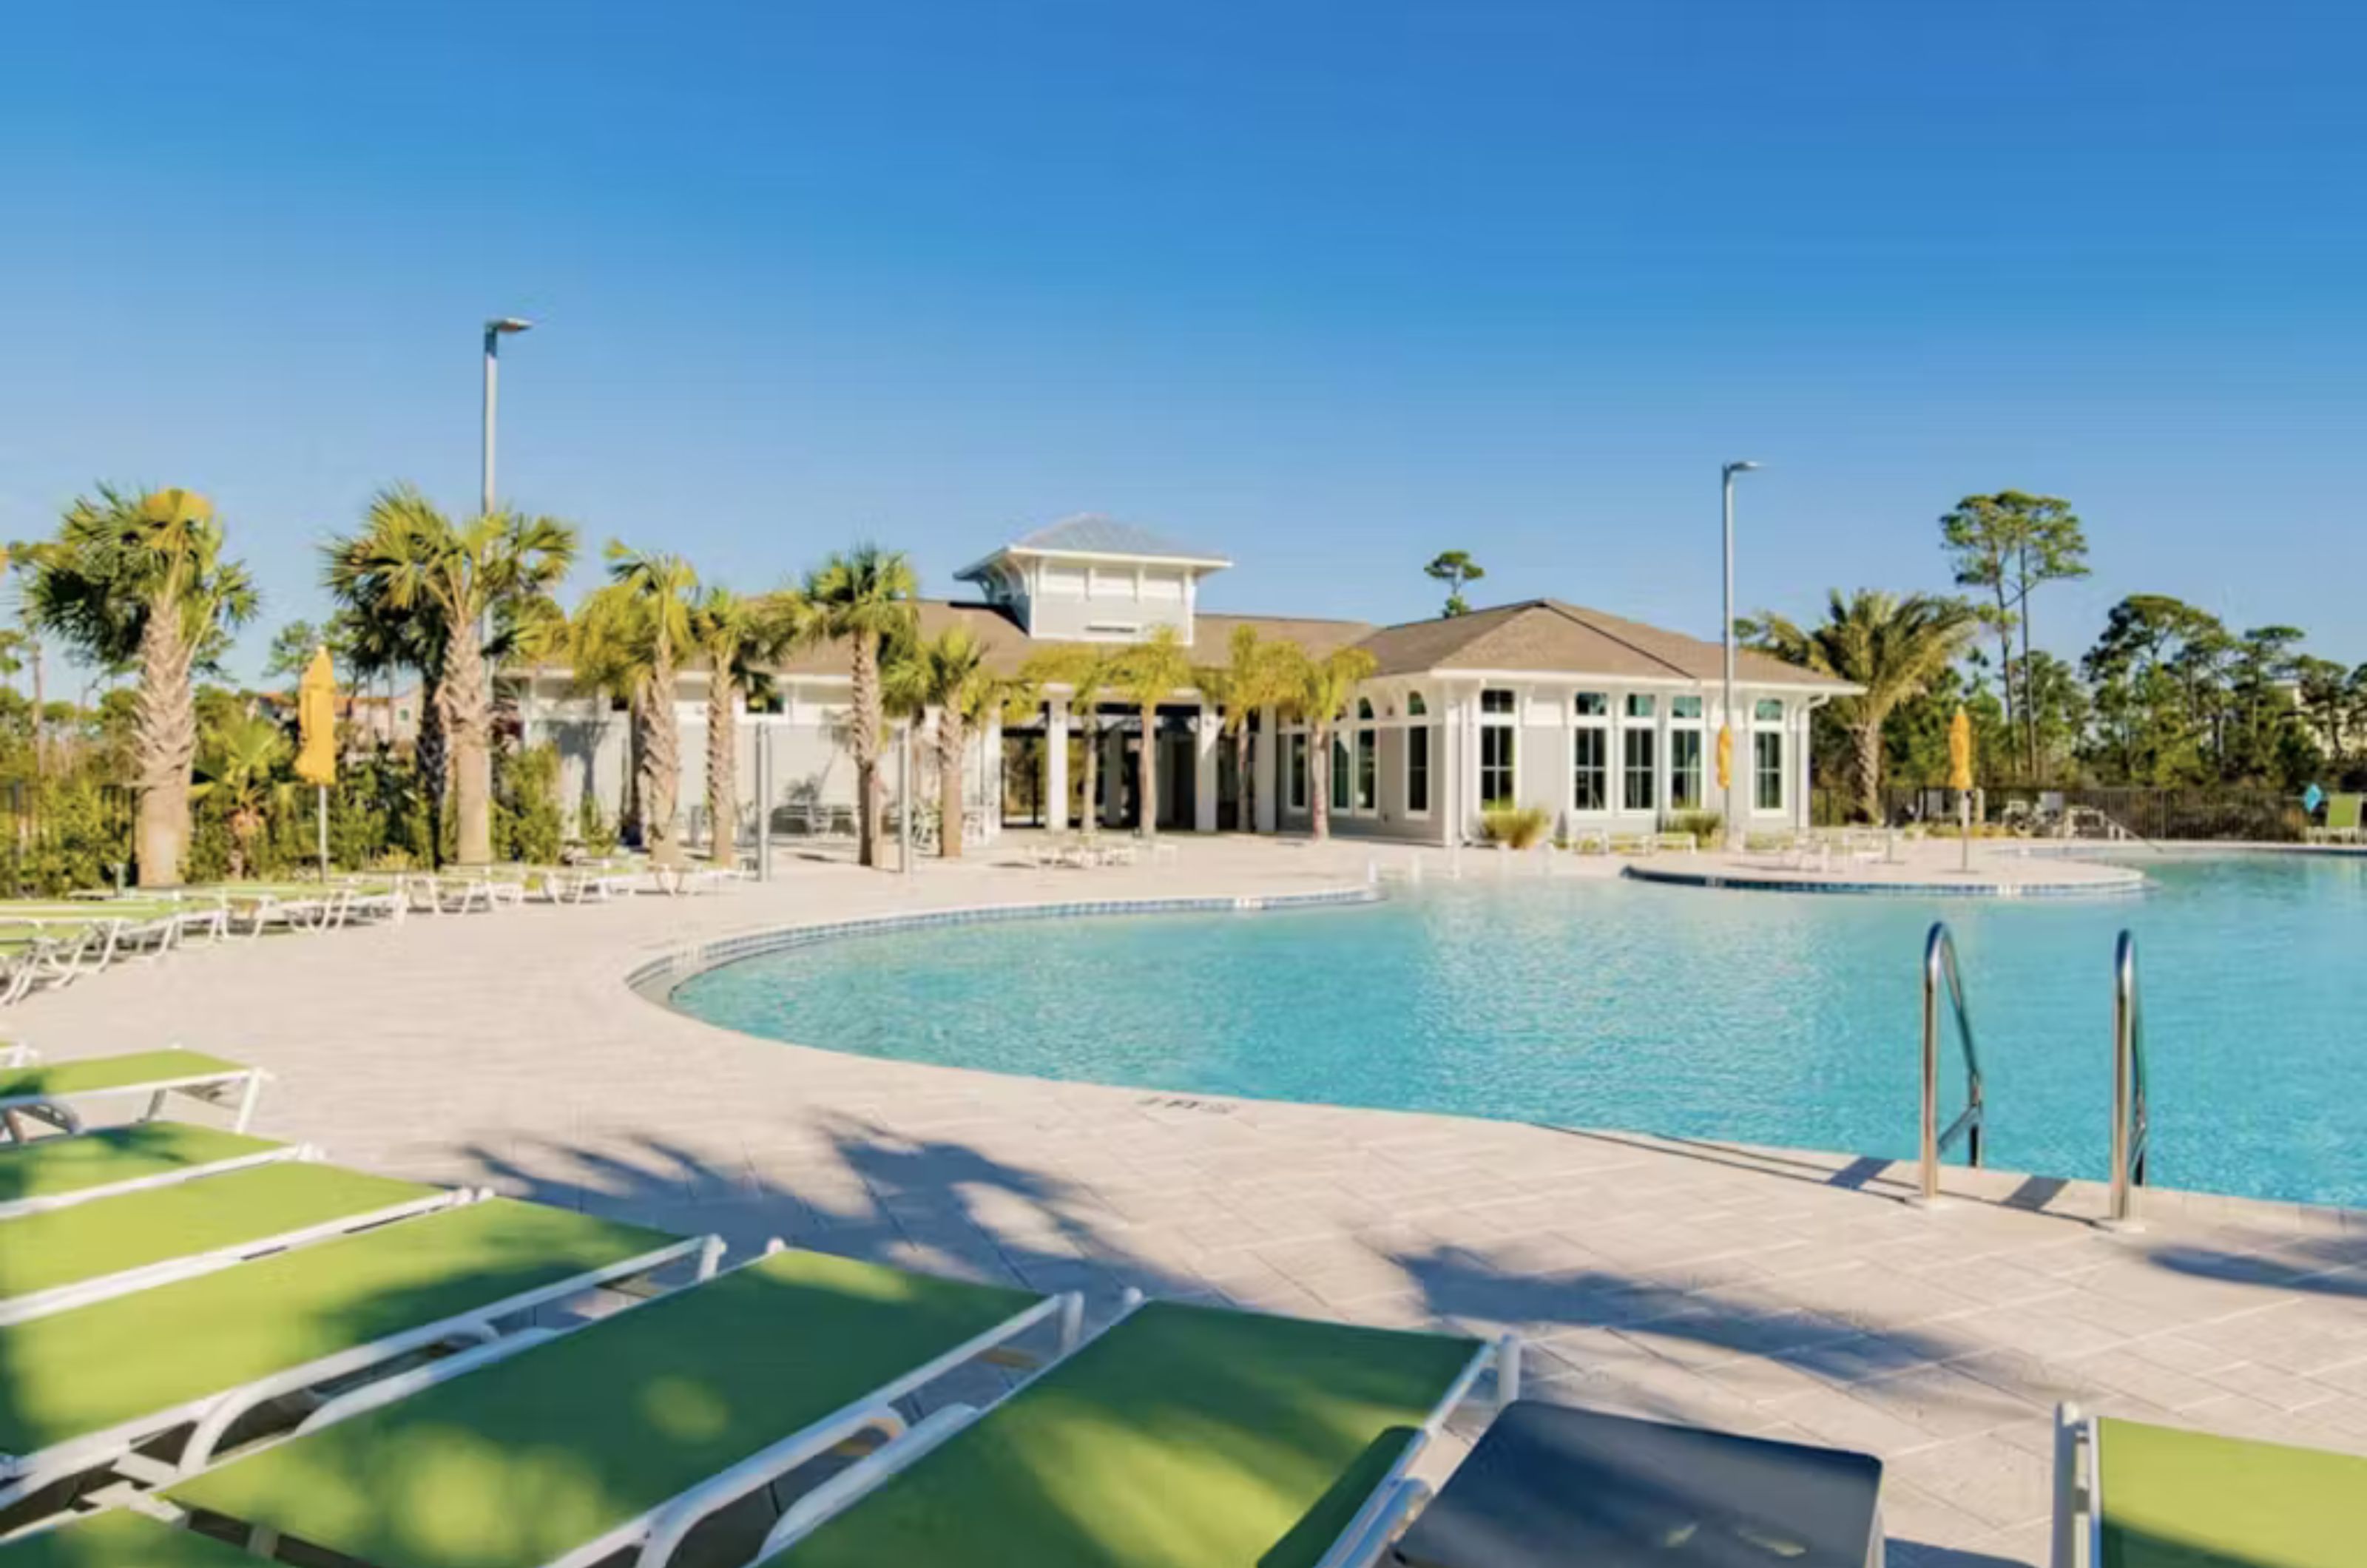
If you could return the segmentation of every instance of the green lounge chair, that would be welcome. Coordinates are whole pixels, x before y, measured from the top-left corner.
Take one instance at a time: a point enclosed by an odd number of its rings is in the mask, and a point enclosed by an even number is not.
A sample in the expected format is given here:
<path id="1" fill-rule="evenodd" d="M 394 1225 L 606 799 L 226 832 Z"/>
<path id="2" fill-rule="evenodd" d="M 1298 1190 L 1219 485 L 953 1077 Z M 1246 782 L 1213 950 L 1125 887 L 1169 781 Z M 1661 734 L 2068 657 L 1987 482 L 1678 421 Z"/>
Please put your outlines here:
<path id="1" fill-rule="evenodd" d="M 0 1543 L 0 1568 L 255 1568 L 255 1560 L 235 1547 L 123 1509 L 63 1523 Z"/>
<path id="2" fill-rule="evenodd" d="M 46 1065 L 24 1062 L 30 1054 L 18 1048 L 16 1066 L 0 1069 L 0 1114 L 13 1129 L 13 1113 L 29 1114 L 71 1134 L 84 1130 L 75 1100 L 145 1094 L 150 1100 L 142 1121 L 160 1116 L 169 1094 L 176 1092 L 210 1103 L 234 1103 L 233 1129 L 243 1133 L 250 1122 L 266 1074 L 247 1066 L 176 1046 L 162 1050 L 72 1060 Z"/>
<path id="3" fill-rule="evenodd" d="M 175 1183 L 0 1221 L 0 1325 L 16 1323 L 470 1201 L 472 1195 L 303 1160 L 254 1165 L 205 1179 Z"/>
<path id="4" fill-rule="evenodd" d="M 780 1517 L 759 1556 L 784 1568 L 877 1568 L 883 1564 L 1028 1568 L 1335 1568 L 1375 1562 L 1428 1491 L 1407 1474 L 1410 1462 L 1493 1364 L 1500 1404 L 1517 1396 L 1518 1343 L 1381 1330 L 1172 1303 L 1145 1305 L 983 1414 L 950 1405 L 808 1494 Z"/>
<path id="5" fill-rule="evenodd" d="M 21 1143 L 0 1142 L 0 1220 L 278 1161 L 310 1157 L 316 1152 L 305 1146 L 161 1119 Z"/>
<path id="6" fill-rule="evenodd" d="M 2367 1559 L 2367 1458 L 2108 1418 L 2086 1417 L 2067 1404 L 2056 1409 L 2054 1568 L 2352 1568 Z"/>
<path id="7" fill-rule="evenodd" d="M 1010 1356 L 1014 1342 L 1041 1325 L 1073 1342 L 1080 1301 L 928 1277 L 830 1255 L 782 1249 L 707 1281 L 458 1373 L 432 1366 L 323 1406 L 295 1437 L 166 1489 L 163 1502 L 247 1528 L 258 1551 L 282 1540 L 381 1568 L 514 1568 L 588 1564 L 633 1549 L 642 1568 L 658 1568 L 698 1522 L 829 1450 L 867 1433 L 890 1440 L 906 1428 L 892 1404 L 975 1359 Z"/>
<path id="8" fill-rule="evenodd" d="M 2367 796 L 2355 793 L 2331 795 L 2327 799 L 2325 825 L 2308 829 L 2307 836 L 2312 841 L 2354 843 L 2361 839 L 2362 806 L 2367 804 Z"/>
<path id="9" fill-rule="evenodd" d="M 132 1451 L 156 1436 L 195 1425 L 177 1459 L 180 1473 L 204 1467 L 231 1425 L 268 1400 L 370 1372 L 448 1342 L 495 1342 L 502 1320 L 691 1258 L 708 1274 L 722 1244 L 714 1237 L 689 1239 L 535 1204 L 493 1198 L 0 1328 L 0 1367 L 7 1368 L 7 1398 L 0 1403 L 0 1510 L 58 1481 L 109 1468 L 155 1480 L 157 1466 Z"/>

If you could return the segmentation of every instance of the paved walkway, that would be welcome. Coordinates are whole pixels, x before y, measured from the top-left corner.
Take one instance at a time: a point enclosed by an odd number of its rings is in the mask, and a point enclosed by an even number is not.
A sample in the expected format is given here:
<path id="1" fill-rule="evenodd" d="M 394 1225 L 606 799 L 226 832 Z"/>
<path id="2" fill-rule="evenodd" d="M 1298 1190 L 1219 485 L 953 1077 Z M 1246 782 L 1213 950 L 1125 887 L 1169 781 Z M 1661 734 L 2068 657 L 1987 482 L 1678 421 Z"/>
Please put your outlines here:
<path id="1" fill-rule="evenodd" d="M 1870 1450 L 1885 1458 L 1894 1564 L 1981 1568 L 2044 1559 L 2050 1404 L 2063 1396 L 2133 1416 L 2367 1452 L 2367 1215 L 2154 1192 L 2146 1234 L 2114 1237 L 2087 1224 L 2101 1198 L 2087 1185 L 1953 1173 L 1976 1196 L 1932 1213 L 1899 1202 L 1912 1172 L 1882 1162 L 1411 1114 L 1180 1097 L 860 1059 L 749 1040 L 664 1011 L 621 987 L 622 971 L 688 942 L 819 918 L 968 903 L 1317 888 L 1363 877 L 1369 852 L 1356 846 L 1184 838 L 1175 864 L 1080 873 L 974 862 L 904 878 L 800 861 L 777 882 L 697 898 L 414 919 L 401 927 L 240 943 L 117 971 L 16 1009 L 9 1031 L 59 1055 L 182 1041 L 273 1068 L 259 1130 L 320 1141 L 345 1161 L 726 1235 L 739 1250 L 765 1237 L 1048 1288 L 1083 1287 L 1105 1308 L 1121 1286 L 1389 1325 L 1447 1323 L 1530 1336 L 1534 1391 L 1569 1402 Z"/>

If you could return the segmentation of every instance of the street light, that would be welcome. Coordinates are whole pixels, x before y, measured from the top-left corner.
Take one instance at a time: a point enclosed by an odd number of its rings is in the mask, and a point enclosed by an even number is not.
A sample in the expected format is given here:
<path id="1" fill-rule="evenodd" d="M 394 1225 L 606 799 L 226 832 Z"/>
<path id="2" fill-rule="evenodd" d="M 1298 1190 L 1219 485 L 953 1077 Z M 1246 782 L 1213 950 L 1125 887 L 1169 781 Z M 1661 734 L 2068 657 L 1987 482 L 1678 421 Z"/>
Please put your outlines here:
<path id="1" fill-rule="evenodd" d="M 497 405 L 497 371 L 500 337 L 529 331 L 533 323 L 521 318 L 506 317 L 486 321 L 483 334 L 483 382 L 481 514 L 492 514 L 495 505 L 495 438 Z"/>
<path id="2" fill-rule="evenodd" d="M 1726 463 L 1722 469 L 1724 592 L 1722 726 L 1727 751 L 1724 807 L 1726 844 L 1729 852 L 1738 852 L 1746 846 L 1741 812 L 1743 760 L 1733 753 L 1738 749 L 1735 686 L 1736 664 L 1734 570 L 1734 483 L 1737 474 L 1759 468 L 1756 461 L 1739 460 Z"/>

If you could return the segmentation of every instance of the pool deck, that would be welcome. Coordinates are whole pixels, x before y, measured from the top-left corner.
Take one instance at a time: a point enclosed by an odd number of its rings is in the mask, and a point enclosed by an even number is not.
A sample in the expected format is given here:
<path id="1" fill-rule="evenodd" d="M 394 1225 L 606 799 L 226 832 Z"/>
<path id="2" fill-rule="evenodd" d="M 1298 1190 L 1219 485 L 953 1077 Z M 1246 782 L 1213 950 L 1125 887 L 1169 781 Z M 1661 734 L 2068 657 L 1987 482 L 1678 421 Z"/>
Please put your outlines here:
<path id="1" fill-rule="evenodd" d="M 2051 1404 L 2067 1396 L 2107 1413 L 2367 1453 L 2367 1213 L 2155 1191 L 2140 1200 L 2149 1229 L 2116 1235 L 2087 1223 L 2103 1205 L 2093 1185 L 1952 1170 L 1957 1201 L 1930 1213 L 1905 1204 L 1913 1172 L 1887 1161 L 1454 1118 L 1162 1094 L 872 1060 L 750 1040 L 666 1011 L 624 988 L 624 972 L 702 942 L 804 922 L 986 904 L 1318 890 L 1406 870 L 1409 855 L 1354 844 L 1179 837 L 1172 864 L 1036 872 L 1003 851 L 904 878 L 814 859 L 785 863 L 780 881 L 696 897 L 412 919 L 400 927 L 243 942 L 121 968 L 15 1008 L 6 1030 L 59 1056 L 182 1042 L 271 1068 L 257 1131 L 320 1142 L 345 1162 L 726 1235 L 737 1253 L 769 1237 L 901 1264 L 1087 1292 L 1104 1312 L 1123 1287 L 1391 1325 L 1446 1324 L 1529 1337 L 1531 1392 L 1577 1404 L 1870 1451 L 1883 1457 L 1893 1564 L 1977 1568 L 2045 1561 Z M 1492 856 L 1464 855 L 1464 874 L 1512 874 Z"/>
<path id="2" fill-rule="evenodd" d="M 1903 840 L 1862 859 L 1838 852 L 1803 861 L 1768 852 L 1667 852 L 1628 861 L 1625 874 L 1639 880 L 1740 891 L 1978 897 L 2109 897 L 2142 892 L 2146 878 L 2137 868 L 2078 859 L 2078 851 L 2049 844 L 2035 850 L 2020 840 L 1975 840 L 1968 863 L 1962 840 Z"/>

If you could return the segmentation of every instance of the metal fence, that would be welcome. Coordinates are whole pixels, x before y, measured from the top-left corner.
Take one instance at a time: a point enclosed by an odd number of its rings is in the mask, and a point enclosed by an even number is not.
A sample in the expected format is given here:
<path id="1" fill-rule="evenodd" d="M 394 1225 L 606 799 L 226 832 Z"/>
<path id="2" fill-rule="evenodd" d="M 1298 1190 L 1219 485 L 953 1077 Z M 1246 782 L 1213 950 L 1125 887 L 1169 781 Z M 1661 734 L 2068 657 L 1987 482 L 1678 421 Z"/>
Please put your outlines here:
<path id="1" fill-rule="evenodd" d="M 2035 833 L 2089 837 L 2112 836 L 2112 829 L 2151 840 L 2299 841 L 2309 822 L 2297 797 L 2273 791 L 2235 788 L 2064 787 L 2003 784 L 1982 791 L 1984 819 L 1990 824 L 2024 823 Z M 1955 814 L 1953 793 L 1936 788 L 1897 786 L 1882 790 L 1882 821 L 1898 826 L 1916 821 L 1954 822 Z M 1819 786 L 1812 795 L 1813 820 L 1819 825 L 1836 825 L 1854 819 L 1854 792 Z"/>

